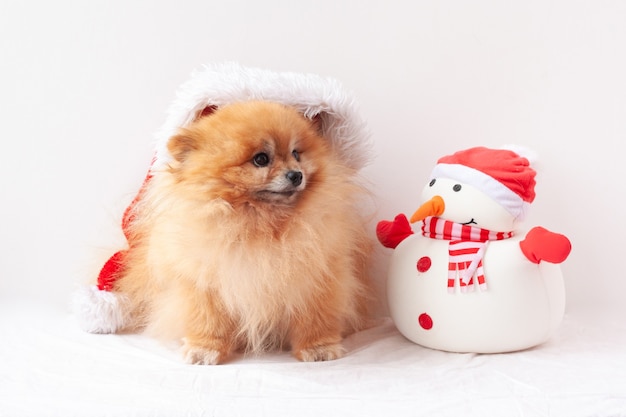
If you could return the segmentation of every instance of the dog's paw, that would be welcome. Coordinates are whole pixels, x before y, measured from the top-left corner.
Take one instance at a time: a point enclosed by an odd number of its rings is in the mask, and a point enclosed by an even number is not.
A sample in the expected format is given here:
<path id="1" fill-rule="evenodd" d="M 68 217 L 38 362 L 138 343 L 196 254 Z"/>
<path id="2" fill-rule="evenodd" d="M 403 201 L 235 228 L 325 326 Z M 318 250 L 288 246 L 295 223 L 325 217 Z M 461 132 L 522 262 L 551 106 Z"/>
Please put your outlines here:
<path id="1" fill-rule="evenodd" d="M 208 365 L 216 365 L 224 361 L 225 355 L 224 353 L 218 350 L 190 344 L 186 339 L 183 346 L 183 355 L 185 362 L 189 364 Z"/>
<path id="2" fill-rule="evenodd" d="M 301 349 L 295 353 L 296 358 L 304 362 L 328 361 L 338 359 L 344 356 L 345 351 L 341 343 L 332 343 L 334 344 L 319 345 Z"/>

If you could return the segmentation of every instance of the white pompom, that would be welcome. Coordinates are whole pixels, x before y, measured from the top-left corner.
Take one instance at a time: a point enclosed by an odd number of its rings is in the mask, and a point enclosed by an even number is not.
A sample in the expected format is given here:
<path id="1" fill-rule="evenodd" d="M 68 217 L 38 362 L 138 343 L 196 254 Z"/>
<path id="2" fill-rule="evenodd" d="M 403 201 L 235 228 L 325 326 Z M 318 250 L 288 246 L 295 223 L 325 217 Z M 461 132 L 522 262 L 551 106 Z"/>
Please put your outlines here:
<path id="1" fill-rule="evenodd" d="M 82 329 L 91 333 L 113 333 L 127 326 L 129 315 L 129 305 L 128 300 L 125 296 L 112 292 L 101 290 L 95 285 L 80 287 L 73 295 L 72 304 L 72 310 Z"/>
<path id="2" fill-rule="evenodd" d="M 518 155 L 525 158 L 529 161 L 530 165 L 533 166 L 537 163 L 538 159 L 537 153 L 529 148 L 520 145 L 512 144 L 507 144 L 500 147 L 500 149 L 510 150 L 514 152 Z"/>

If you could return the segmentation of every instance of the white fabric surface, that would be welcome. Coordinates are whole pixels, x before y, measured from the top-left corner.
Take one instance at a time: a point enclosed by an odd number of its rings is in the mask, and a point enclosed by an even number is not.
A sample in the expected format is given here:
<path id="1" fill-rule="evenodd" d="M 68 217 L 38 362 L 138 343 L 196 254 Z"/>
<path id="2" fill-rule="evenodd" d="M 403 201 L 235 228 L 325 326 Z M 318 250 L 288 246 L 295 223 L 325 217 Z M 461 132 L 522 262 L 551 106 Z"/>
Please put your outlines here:
<path id="1" fill-rule="evenodd" d="M 83 332 L 69 313 L 54 308 L 4 304 L 0 309 L 0 416 L 261 416 L 501 416 L 626 416 L 626 325 L 620 317 L 567 314 L 558 331 L 548 343 L 528 351 L 493 355 L 456 354 L 430 350 L 409 342 L 398 333 L 389 319 L 382 319 L 378 326 L 349 337 L 345 342 L 348 352 L 344 359 L 323 363 L 300 363 L 287 353 L 275 353 L 257 357 L 237 357 L 227 364 L 215 366 L 184 365 L 176 349 L 139 335 L 96 335 Z"/>

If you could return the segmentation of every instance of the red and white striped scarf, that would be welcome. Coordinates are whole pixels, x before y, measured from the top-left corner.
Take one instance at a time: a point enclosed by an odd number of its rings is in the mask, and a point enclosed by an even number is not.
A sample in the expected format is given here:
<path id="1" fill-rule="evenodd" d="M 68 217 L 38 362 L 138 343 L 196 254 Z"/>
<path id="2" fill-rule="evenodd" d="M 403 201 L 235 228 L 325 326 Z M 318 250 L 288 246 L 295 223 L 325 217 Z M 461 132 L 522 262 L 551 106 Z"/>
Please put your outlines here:
<path id="1" fill-rule="evenodd" d="M 473 226 L 453 222 L 436 217 L 428 217 L 423 220 L 422 232 L 423 236 L 435 239 L 449 240 L 448 291 L 453 293 L 457 276 L 460 278 L 460 287 L 462 292 L 466 292 L 468 288 L 473 286 L 475 277 L 481 290 L 487 289 L 483 270 L 482 261 L 488 241 L 506 239 L 513 236 L 513 232 L 495 232 Z"/>

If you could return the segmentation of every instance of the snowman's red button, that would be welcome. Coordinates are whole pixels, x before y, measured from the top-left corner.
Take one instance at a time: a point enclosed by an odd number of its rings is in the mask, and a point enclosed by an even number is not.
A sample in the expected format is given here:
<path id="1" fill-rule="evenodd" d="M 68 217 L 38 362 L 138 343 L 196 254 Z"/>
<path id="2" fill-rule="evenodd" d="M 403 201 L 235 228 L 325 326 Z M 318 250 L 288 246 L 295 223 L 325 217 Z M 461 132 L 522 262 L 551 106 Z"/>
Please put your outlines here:
<path id="1" fill-rule="evenodd" d="M 428 271 L 430 268 L 432 263 L 430 258 L 427 256 L 425 256 L 420 258 L 417 262 L 417 270 L 422 273 Z"/>
<path id="2" fill-rule="evenodd" d="M 426 330 L 430 330 L 433 326 L 433 322 L 431 317 L 427 314 L 423 313 L 418 317 L 418 321 L 421 327 Z"/>

